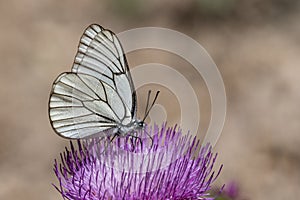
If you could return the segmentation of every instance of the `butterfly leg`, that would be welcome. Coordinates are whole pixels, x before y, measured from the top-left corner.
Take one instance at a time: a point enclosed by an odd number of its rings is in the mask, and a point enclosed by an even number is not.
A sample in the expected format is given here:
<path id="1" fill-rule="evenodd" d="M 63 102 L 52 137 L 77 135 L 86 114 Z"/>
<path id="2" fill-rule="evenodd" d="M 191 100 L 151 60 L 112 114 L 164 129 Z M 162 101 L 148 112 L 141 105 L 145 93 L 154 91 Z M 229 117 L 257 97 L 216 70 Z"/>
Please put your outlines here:
<path id="1" fill-rule="evenodd" d="M 120 129 L 116 128 L 112 130 L 112 139 L 111 136 L 103 137 L 99 139 L 98 138 L 96 143 L 99 147 L 98 148 L 98 154 L 100 155 L 106 152 L 108 148 L 109 145 L 112 144 L 113 140 L 118 136 L 120 135 L 119 130 Z M 98 145 L 101 141 L 103 143 L 103 147 L 102 145 Z"/>
<path id="2" fill-rule="evenodd" d="M 116 132 L 110 140 L 110 144 L 112 144 L 112 143 L 116 137 L 120 136 L 120 133 L 118 132 Z"/>
<path id="3" fill-rule="evenodd" d="M 151 145 L 150 149 L 152 149 L 154 142 L 153 137 L 148 133 L 146 129 L 144 129 L 144 131 L 148 137 L 149 137 L 151 141 Z"/>
<path id="4" fill-rule="evenodd" d="M 132 133 L 128 135 L 131 137 L 131 141 L 133 148 L 132 150 L 135 150 L 138 142 L 137 141 L 138 139 L 141 144 L 141 149 L 142 147 L 142 145 L 143 143 L 141 138 L 133 134 L 133 133 L 137 133 L 136 132 L 132 132 Z"/>

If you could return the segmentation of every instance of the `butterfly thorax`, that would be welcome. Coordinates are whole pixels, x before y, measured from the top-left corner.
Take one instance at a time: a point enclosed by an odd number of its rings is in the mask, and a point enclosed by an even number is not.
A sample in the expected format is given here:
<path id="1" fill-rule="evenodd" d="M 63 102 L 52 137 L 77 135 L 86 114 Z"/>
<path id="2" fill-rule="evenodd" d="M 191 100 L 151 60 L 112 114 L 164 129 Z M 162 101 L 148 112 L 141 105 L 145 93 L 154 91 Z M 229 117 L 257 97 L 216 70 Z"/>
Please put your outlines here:
<path id="1" fill-rule="evenodd" d="M 129 123 L 130 124 L 124 125 L 120 124 L 118 128 L 118 132 L 120 135 L 121 136 L 125 136 L 129 134 L 131 134 L 139 130 L 141 130 L 145 127 L 145 123 L 143 121 L 136 119 Z"/>

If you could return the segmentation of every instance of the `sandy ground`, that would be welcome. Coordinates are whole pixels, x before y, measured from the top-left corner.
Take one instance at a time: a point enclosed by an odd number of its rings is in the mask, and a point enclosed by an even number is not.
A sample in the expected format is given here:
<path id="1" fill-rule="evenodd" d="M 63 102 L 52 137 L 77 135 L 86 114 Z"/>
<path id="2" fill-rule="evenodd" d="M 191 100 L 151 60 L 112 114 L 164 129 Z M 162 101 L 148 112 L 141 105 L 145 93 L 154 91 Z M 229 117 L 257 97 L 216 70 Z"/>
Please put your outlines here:
<path id="1" fill-rule="evenodd" d="M 189 35 L 205 47 L 216 63 L 223 77 L 226 89 L 228 104 L 227 116 L 223 132 L 215 150 L 220 153 L 219 162 L 225 164 L 220 183 L 236 179 L 240 184 L 243 194 L 250 199 L 261 200 L 293 199 L 300 195 L 300 154 L 299 150 L 300 140 L 299 134 L 300 128 L 299 92 L 300 74 L 299 61 L 300 45 L 299 34 L 300 36 L 299 8 L 294 8 L 276 17 L 270 15 L 250 20 L 244 15 L 232 16 L 228 19 L 211 19 L 186 12 L 188 5 L 175 1 L 170 5 L 156 1 L 143 5 L 143 13 L 134 13 L 126 17 L 111 3 L 88 0 L 83 3 L 76 1 L 39 1 L 33 0 L 13 1 L 0 1 L 0 47 L 1 63 L 0 84 L 1 104 L 0 125 L 1 129 L 0 152 L 0 199 L 60 199 L 59 195 L 51 185 L 57 181 L 52 171 L 53 161 L 69 142 L 55 135 L 48 120 L 47 106 L 51 85 L 57 75 L 70 69 L 81 33 L 88 24 L 96 22 L 117 32 L 140 26 L 160 26 L 177 30 Z M 134 66 L 141 58 L 134 55 L 129 55 L 129 62 Z M 191 78 L 196 86 L 203 84 L 201 80 Z"/>

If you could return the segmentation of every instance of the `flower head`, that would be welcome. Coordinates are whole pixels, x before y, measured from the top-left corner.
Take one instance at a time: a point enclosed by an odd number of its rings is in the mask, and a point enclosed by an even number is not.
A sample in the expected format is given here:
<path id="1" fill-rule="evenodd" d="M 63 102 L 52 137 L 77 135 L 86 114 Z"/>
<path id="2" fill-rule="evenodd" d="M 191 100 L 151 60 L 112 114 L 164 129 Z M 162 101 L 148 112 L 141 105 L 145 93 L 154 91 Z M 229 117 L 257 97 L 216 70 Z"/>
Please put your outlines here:
<path id="1" fill-rule="evenodd" d="M 232 181 L 228 183 L 227 183 L 221 193 L 217 199 L 218 200 L 245 200 L 248 198 L 243 197 L 241 194 L 240 188 L 238 183 L 236 181 Z"/>
<path id="2" fill-rule="evenodd" d="M 156 126 L 152 129 L 143 130 L 140 134 L 142 136 L 153 134 L 153 141 L 149 142 L 147 138 L 141 139 L 140 145 L 137 145 L 138 141 L 132 141 L 130 136 L 123 138 L 119 138 L 114 141 L 108 146 L 94 139 L 82 142 L 78 141 L 76 149 L 71 141 L 70 149 L 66 149 L 61 155 L 61 160 L 59 164 L 55 159 L 54 170 L 59 182 L 57 189 L 65 199 L 80 200 L 87 199 L 91 200 L 106 199 L 127 199 L 131 200 L 138 199 L 201 199 L 211 200 L 216 198 L 211 196 L 209 192 L 212 184 L 218 176 L 221 171 L 222 165 L 216 174 L 212 169 L 218 154 L 213 154 L 209 145 L 200 147 L 200 141 L 190 135 L 184 135 L 176 127 L 167 129 L 164 124 L 160 129 Z"/>

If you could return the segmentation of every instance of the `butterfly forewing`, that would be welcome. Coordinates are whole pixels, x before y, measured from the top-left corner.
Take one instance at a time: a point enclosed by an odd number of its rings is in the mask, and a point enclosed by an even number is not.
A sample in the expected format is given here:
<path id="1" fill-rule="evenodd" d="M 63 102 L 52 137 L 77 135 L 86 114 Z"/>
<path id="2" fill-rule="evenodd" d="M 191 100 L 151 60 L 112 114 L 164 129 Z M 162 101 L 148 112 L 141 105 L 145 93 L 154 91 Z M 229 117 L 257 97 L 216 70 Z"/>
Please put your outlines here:
<path id="1" fill-rule="evenodd" d="M 59 135 L 68 138 L 82 138 L 91 136 L 95 134 L 105 136 L 110 133 L 109 129 L 113 129 L 121 125 L 126 125 L 132 121 L 135 116 L 136 102 L 136 98 L 133 84 L 125 56 L 120 43 L 115 34 L 110 31 L 105 29 L 98 25 L 93 24 L 86 29 L 81 39 L 72 69 L 72 72 L 61 74 L 54 82 L 49 102 L 49 114 L 52 126 Z"/>
<path id="2" fill-rule="evenodd" d="M 123 100 L 126 104 L 131 112 L 131 116 L 135 115 L 136 103 L 136 96 L 131 76 L 124 52 L 120 43 L 118 39 L 114 33 L 96 24 L 91 24 L 85 31 L 80 40 L 79 46 L 71 72 L 88 74 L 97 78 L 111 86 L 119 93 Z"/>

